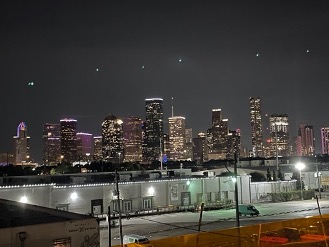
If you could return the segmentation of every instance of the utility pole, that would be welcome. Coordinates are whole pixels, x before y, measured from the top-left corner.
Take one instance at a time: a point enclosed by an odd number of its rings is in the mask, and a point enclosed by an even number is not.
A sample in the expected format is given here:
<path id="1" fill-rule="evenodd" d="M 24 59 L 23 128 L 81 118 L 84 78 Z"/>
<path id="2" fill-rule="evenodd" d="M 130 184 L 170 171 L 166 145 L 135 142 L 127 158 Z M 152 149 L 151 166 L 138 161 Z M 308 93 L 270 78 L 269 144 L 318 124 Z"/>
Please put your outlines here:
<path id="1" fill-rule="evenodd" d="M 237 171 L 237 165 L 239 157 L 238 156 L 238 152 L 236 149 L 235 154 L 234 171 L 234 175 L 236 180 L 235 183 L 235 189 L 234 193 L 235 197 L 236 216 L 236 227 L 240 227 L 240 223 L 239 216 L 240 216 L 239 209 L 238 192 L 238 187 L 237 180 L 238 176 Z"/>
<path id="2" fill-rule="evenodd" d="M 122 217 L 121 210 L 120 195 L 118 181 L 119 176 L 117 171 L 115 171 L 116 186 L 117 198 L 118 205 L 119 217 L 119 226 L 120 236 L 120 240 L 121 246 L 123 245 L 123 241 L 122 226 Z"/>
<path id="3" fill-rule="evenodd" d="M 321 177 L 320 173 L 321 174 L 318 170 L 318 166 L 317 159 L 316 160 L 316 169 L 317 181 L 318 185 L 319 197 L 321 200 L 321 179 L 320 175 Z"/>

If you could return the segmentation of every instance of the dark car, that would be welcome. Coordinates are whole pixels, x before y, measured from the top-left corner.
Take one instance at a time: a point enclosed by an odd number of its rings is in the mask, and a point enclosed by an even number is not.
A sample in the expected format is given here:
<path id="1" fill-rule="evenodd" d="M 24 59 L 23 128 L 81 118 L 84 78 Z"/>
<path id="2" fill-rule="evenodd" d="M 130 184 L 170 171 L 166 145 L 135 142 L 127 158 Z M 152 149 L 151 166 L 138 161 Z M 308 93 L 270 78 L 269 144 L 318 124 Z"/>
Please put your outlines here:
<path id="1" fill-rule="evenodd" d="M 320 188 L 320 192 L 324 192 L 325 191 L 324 188 Z M 315 191 L 318 192 L 319 192 L 319 188 L 316 188 Z"/>

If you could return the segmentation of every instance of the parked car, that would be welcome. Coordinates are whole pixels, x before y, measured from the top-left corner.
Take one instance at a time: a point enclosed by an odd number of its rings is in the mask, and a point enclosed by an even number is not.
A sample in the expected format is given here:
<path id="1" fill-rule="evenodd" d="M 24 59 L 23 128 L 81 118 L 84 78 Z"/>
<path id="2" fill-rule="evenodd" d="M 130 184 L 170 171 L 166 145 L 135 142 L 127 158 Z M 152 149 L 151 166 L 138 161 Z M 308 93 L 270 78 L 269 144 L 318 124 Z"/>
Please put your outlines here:
<path id="1" fill-rule="evenodd" d="M 320 192 L 324 192 L 326 190 L 324 188 L 320 188 Z M 318 192 L 319 192 L 319 188 L 316 188 L 315 191 Z"/>
<path id="2" fill-rule="evenodd" d="M 123 244 L 128 246 L 151 247 L 153 246 L 150 243 L 149 239 L 144 236 L 142 236 L 134 234 L 130 234 L 128 235 L 124 235 L 123 240 Z"/>

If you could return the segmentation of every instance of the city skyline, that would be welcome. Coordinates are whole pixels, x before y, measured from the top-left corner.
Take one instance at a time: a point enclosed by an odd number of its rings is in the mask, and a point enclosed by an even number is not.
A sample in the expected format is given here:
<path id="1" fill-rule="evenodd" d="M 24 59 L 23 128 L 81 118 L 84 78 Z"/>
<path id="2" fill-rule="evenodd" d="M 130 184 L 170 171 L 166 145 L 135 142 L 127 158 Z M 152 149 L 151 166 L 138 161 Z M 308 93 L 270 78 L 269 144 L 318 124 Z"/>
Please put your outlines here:
<path id="1" fill-rule="evenodd" d="M 0 17 L 3 37 L 0 41 L 2 54 L 0 61 L 2 72 L 0 76 L 0 90 L 3 94 L 0 100 L 2 120 L 0 131 L 0 152 L 7 152 L 13 149 L 12 138 L 15 134 L 15 126 L 24 121 L 29 129 L 31 154 L 35 156 L 38 148 L 42 151 L 42 128 L 45 123 L 55 123 L 64 118 L 77 118 L 79 131 L 100 135 L 99 123 L 111 113 L 123 118 L 132 115 L 145 119 L 144 99 L 150 97 L 160 97 L 164 100 L 163 118 L 167 121 L 171 114 L 171 98 L 174 97 L 175 115 L 186 117 L 186 127 L 193 129 L 194 137 L 199 132 L 207 130 L 211 125 L 210 110 L 221 108 L 232 130 L 241 129 L 241 139 L 244 146 L 251 148 L 251 135 L 249 97 L 261 97 L 263 114 L 288 114 L 291 137 L 297 135 L 299 126 L 302 122 L 313 126 L 316 152 L 321 152 L 320 129 L 329 125 L 329 117 L 325 112 L 327 83 L 329 79 L 329 31 L 327 27 L 329 20 L 329 3 L 321 1 L 256 1 L 251 3 L 242 1 L 225 2 L 203 1 L 163 1 L 148 3 L 141 1 L 128 2 L 98 1 L 92 3 L 46 2 L 31 4 L 24 2 L 7 2 L 2 5 L 3 13 Z"/>

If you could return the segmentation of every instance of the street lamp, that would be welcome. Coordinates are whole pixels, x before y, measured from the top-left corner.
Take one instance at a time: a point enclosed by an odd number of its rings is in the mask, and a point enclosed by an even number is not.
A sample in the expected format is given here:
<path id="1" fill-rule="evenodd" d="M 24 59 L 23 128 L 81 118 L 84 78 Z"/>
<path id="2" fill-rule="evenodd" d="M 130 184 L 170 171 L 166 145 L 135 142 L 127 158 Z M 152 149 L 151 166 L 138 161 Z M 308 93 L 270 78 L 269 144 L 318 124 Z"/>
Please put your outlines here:
<path id="1" fill-rule="evenodd" d="M 120 163 L 121 152 L 118 152 L 119 160 L 119 165 Z"/>
<path id="2" fill-rule="evenodd" d="M 301 200 L 303 200 L 303 191 L 302 180 L 301 173 L 302 169 L 306 168 L 305 167 L 305 164 L 298 162 L 300 163 L 298 163 L 294 166 L 299 170 L 300 176 L 300 188 L 301 196 Z"/>

